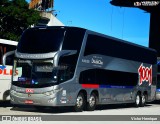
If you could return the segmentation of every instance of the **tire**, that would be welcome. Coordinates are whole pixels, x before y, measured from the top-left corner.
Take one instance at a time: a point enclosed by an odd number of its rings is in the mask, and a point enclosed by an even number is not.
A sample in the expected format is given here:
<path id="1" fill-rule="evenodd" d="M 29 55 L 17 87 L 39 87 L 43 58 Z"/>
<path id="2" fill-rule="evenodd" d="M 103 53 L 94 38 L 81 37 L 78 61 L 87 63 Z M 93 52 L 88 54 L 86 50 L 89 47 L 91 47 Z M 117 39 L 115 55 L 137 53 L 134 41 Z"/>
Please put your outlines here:
<path id="1" fill-rule="evenodd" d="M 137 93 L 135 99 L 134 107 L 135 106 L 136 107 L 140 107 L 141 103 L 141 97 L 140 93 Z"/>
<path id="2" fill-rule="evenodd" d="M 147 97 L 146 93 L 145 95 L 144 93 L 141 98 L 141 102 L 140 106 L 143 107 L 146 105 Z"/>
<path id="3" fill-rule="evenodd" d="M 74 110 L 77 112 L 82 112 L 85 106 L 86 102 L 85 98 L 83 93 L 79 93 L 77 97 L 75 107 L 74 105 Z"/>
<path id="4" fill-rule="evenodd" d="M 89 101 L 87 103 L 87 109 L 86 107 L 87 111 L 94 111 L 97 103 L 97 97 L 95 93 L 92 93 L 89 98 Z"/>

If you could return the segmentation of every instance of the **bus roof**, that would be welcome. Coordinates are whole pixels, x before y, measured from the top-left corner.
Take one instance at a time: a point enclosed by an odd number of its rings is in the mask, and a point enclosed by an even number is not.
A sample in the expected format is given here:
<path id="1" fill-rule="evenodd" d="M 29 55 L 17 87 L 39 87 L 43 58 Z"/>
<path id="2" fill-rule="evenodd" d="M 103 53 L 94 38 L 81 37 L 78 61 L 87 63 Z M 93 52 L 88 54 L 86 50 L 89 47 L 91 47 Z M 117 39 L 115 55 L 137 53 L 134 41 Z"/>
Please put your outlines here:
<path id="1" fill-rule="evenodd" d="M 12 45 L 17 46 L 18 42 L 9 40 L 4 39 L 0 39 L 0 43 L 3 44 Z"/>

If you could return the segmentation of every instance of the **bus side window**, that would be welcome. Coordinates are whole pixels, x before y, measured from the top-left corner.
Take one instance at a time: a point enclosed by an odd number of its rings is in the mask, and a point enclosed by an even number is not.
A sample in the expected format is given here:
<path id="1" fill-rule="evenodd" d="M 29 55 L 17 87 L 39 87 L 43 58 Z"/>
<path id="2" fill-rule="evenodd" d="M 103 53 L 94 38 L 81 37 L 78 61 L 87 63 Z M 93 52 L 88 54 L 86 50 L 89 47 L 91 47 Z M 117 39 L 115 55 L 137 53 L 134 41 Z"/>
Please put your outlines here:
<path id="1" fill-rule="evenodd" d="M 109 83 L 107 79 L 108 79 L 106 71 L 101 69 L 96 69 L 96 81 L 98 84 L 105 85 L 110 85 L 107 83 Z"/>
<path id="2" fill-rule="evenodd" d="M 80 75 L 79 82 L 81 84 L 96 84 L 96 79 L 95 75 L 96 77 L 95 73 L 95 69 L 89 69 L 91 70 L 82 71 Z"/>

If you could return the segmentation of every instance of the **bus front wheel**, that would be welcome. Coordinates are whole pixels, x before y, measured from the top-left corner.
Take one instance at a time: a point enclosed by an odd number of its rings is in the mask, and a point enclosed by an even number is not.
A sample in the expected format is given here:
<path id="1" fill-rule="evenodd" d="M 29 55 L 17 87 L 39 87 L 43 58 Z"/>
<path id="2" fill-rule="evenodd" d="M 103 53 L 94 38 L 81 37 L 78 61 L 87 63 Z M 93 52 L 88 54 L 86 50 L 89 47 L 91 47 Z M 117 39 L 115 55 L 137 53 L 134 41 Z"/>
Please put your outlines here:
<path id="1" fill-rule="evenodd" d="M 90 111 L 94 111 L 94 110 L 96 106 L 97 101 L 97 97 L 95 93 L 92 93 L 89 98 L 89 100 L 87 104 L 87 110 Z"/>
<path id="2" fill-rule="evenodd" d="M 83 93 L 80 92 L 77 97 L 76 101 L 76 105 L 74 106 L 74 110 L 77 112 L 82 112 L 84 108 L 86 101 Z"/>

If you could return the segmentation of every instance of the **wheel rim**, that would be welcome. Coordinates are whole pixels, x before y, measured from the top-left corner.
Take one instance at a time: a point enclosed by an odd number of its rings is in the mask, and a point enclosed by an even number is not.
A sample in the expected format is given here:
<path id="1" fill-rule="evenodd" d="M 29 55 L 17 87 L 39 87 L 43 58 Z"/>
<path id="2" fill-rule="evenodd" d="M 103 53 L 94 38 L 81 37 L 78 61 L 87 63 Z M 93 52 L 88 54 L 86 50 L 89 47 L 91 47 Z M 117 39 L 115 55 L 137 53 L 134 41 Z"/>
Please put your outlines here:
<path id="1" fill-rule="evenodd" d="M 136 104 L 139 105 L 140 101 L 140 96 L 138 94 L 136 97 Z"/>
<path id="2" fill-rule="evenodd" d="M 142 103 L 144 104 L 146 100 L 145 97 L 145 95 L 143 95 L 142 98 Z"/>
<path id="3" fill-rule="evenodd" d="M 77 99 L 77 107 L 80 108 L 83 104 L 83 97 L 82 96 L 78 96 Z"/>
<path id="4" fill-rule="evenodd" d="M 92 94 L 90 98 L 89 97 L 89 101 L 90 107 L 91 107 L 95 106 L 96 100 L 96 99 Z"/>

